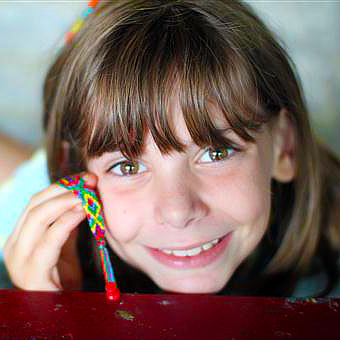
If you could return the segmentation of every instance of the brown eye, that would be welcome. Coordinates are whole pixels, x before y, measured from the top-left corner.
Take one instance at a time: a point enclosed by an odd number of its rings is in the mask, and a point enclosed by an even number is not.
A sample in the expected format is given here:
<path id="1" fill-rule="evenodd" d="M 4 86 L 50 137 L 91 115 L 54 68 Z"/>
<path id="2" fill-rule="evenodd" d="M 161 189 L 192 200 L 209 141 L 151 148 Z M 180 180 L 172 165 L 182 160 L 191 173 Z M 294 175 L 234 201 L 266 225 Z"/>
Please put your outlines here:
<path id="1" fill-rule="evenodd" d="M 228 151 L 225 149 L 221 150 L 211 150 L 209 151 L 209 155 L 213 161 L 218 161 L 224 159 L 228 156 Z"/>
<path id="2" fill-rule="evenodd" d="M 123 174 L 128 175 L 133 175 L 137 173 L 138 173 L 138 164 L 134 163 L 129 163 L 125 162 L 120 164 L 120 170 Z"/>
<path id="3" fill-rule="evenodd" d="M 224 160 L 232 156 L 235 151 L 236 150 L 232 147 L 228 147 L 224 148 L 218 149 L 213 149 L 211 148 L 206 151 L 201 158 L 201 162 L 204 163 L 215 162 Z"/>
<path id="4" fill-rule="evenodd" d="M 147 168 L 138 162 L 127 160 L 126 161 L 122 161 L 112 166 L 109 170 L 110 171 L 119 176 L 130 176 L 139 174 L 144 171 Z"/>

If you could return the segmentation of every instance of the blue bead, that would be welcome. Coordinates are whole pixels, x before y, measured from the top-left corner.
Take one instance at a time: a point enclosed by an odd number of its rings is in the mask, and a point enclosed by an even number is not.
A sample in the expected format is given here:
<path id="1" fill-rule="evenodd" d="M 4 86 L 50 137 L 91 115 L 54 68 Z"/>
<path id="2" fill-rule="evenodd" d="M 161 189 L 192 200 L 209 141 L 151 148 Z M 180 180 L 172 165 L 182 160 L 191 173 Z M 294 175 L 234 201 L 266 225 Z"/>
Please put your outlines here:
<path id="1" fill-rule="evenodd" d="M 81 19 L 87 19 L 89 15 L 93 12 L 93 9 L 89 8 L 85 9 L 82 13 L 81 17 L 83 18 Z"/>

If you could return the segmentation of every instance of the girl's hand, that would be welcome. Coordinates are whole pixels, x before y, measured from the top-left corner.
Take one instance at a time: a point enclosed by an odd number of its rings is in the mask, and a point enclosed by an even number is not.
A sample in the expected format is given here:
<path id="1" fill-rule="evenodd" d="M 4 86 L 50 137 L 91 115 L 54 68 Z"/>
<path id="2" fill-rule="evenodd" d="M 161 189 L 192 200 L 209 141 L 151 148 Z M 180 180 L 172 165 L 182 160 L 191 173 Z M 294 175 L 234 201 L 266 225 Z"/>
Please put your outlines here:
<path id="1" fill-rule="evenodd" d="M 3 249 L 4 260 L 12 283 L 18 288 L 28 290 L 42 290 L 55 291 L 67 288 L 80 288 L 81 280 L 81 272 L 76 249 L 77 234 L 75 229 L 86 216 L 79 198 L 71 192 L 57 185 L 53 184 L 45 190 L 34 195 L 25 209 L 13 231 L 6 242 Z M 94 187 L 96 180 L 94 175 L 82 176 L 87 185 Z"/>

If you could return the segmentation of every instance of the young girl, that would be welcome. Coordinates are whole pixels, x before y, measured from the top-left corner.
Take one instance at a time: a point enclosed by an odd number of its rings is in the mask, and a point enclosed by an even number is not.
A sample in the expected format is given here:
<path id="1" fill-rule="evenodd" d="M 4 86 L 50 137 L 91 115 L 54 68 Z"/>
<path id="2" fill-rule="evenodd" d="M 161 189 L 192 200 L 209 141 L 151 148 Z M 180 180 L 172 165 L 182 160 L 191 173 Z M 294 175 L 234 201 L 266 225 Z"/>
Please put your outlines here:
<path id="1" fill-rule="evenodd" d="M 61 51 L 46 78 L 44 89 L 44 121 L 50 178 L 53 182 L 67 175 L 81 173 L 88 186 L 98 189 L 102 203 L 106 224 L 106 236 L 121 292 L 154 293 L 158 292 L 207 293 L 278 296 L 296 295 L 301 284 L 318 280 L 319 290 L 302 294 L 327 295 L 337 287 L 339 276 L 337 262 L 340 243 L 340 217 L 338 212 L 340 181 L 340 164 L 336 157 L 316 139 L 310 127 L 305 103 L 289 57 L 261 21 L 246 4 L 237 1 L 215 0 L 103 1 L 88 17 L 81 29 Z M 98 268 L 98 258 L 80 201 L 73 193 L 53 184 L 32 198 L 5 245 L 4 258 L 13 284 L 21 289 L 38 290 L 82 289 L 103 290 L 103 279 Z"/>

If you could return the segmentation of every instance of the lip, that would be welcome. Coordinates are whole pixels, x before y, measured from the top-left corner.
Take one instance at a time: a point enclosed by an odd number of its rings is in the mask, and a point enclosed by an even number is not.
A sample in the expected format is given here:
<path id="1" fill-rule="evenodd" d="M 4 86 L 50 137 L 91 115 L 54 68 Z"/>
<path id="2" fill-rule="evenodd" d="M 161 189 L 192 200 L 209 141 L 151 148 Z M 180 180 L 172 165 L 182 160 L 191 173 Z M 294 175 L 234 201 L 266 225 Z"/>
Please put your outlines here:
<path id="1" fill-rule="evenodd" d="M 232 232 L 230 232 L 222 237 L 220 241 L 213 247 L 206 251 L 201 252 L 199 255 L 194 256 L 190 256 L 178 257 L 173 255 L 169 255 L 164 253 L 157 249 L 149 247 L 146 248 L 149 254 L 158 262 L 168 267 L 176 269 L 194 269 L 204 267 L 209 265 L 216 261 L 222 254 L 228 245 L 232 235 Z M 190 249 L 188 247 L 184 248 L 166 248 L 173 250 Z"/>

